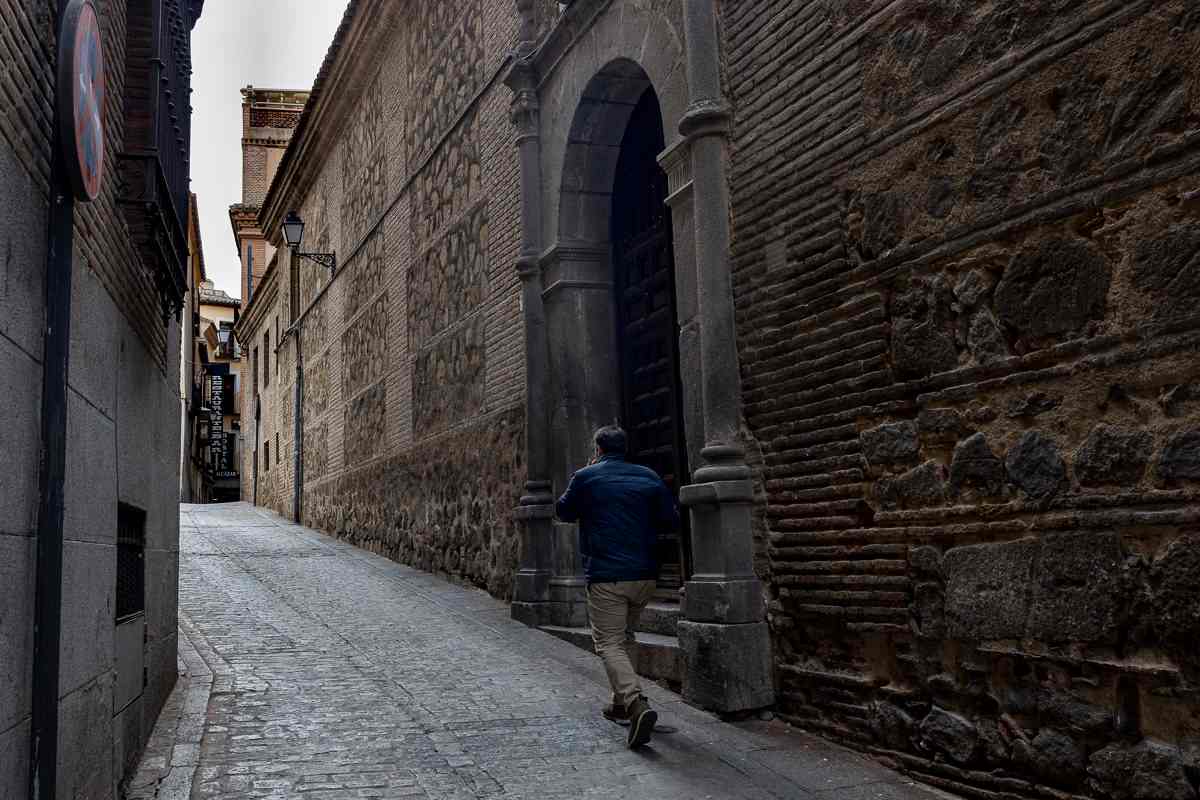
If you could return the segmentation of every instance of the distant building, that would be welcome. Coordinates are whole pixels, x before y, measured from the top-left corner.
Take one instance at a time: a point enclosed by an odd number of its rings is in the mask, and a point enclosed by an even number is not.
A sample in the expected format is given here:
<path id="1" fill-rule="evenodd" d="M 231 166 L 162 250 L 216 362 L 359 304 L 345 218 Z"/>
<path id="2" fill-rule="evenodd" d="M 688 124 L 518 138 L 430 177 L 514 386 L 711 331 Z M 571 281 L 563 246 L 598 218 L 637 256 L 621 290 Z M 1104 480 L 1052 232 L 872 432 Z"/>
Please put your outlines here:
<path id="1" fill-rule="evenodd" d="M 208 495 L 209 483 L 200 454 L 196 418 L 200 412 L 202 387 L 199 352 L 200 336 L 200 287 L 207 279 L 199 222 L 199 205 L 195 194 L 190 194 L 188 225 L 189 257 L 187 289 L 182 317 L 180 344 L 181 449 L 180 454 L 180 501 L 186 503 L 203 502 Z"/>
<path id="2" fill-rule="evenodd" d="M 199 322 L 196 348 L 199 358 L 200 388 L 200 405 L 195 418 L 197 457 L 203 468 L 207 492 L 195 502 L 220 502 L 240 499 L 241 398 L 242 368 L 241 351 L 233 334 L 241 302 L 207 281 L 201 284 L 199 295 Z"/>
<path id="3" fill-rule="evenodd" d="M 275 485 L 286 465 L 280 458 L 280 440 L 273 417 L 261 415 L 263 394 L 271 398 L 273 378 L 279 378 L 280 364 L 276 356 L 281 337 L 280 316 L 275 306 L 276 279 L 270 268 L 275 259 L 276 250 L 259 226 L 258 215 L 284 153 L 300 120 L 309 92 L 249 87 L 242 89 L 243 128 L 241 144 L 243 157 L 242 203 L 232 206 L 229 211 L 242 271 L 242 297 L 247 308 L 261 295 L 251 318 L 239 325 L 237 335 L 244 348 L 242 392 L 246 417 L 247 443 L 242 449 L 242 495 L 244 499 L 274 505 Z"/>
<path id="4" fill-rule="evenodd" d="M 241 267 L 241 298 L 249 303 L 276 250 L 259 229 L 258 213 L 282 156 L 298 122 L 309 93 L 305 91 L 266 89 L 249 86 L 242 89 L 242 202 L 230 207 L 229 214 Z"/>
<path id="5" fill-rule="evenodd" d="M 191 33 L 203 0 L 108 0 L 86 4 L 75 18 L 57 13 L 65 2 L 7 3 L 0 22 L 0 250 L 0 645 L 0 798 L 48 797 L 114 800 L 126 771 L 137 761 L 176 678 L 180 465 L 181 321 L 188 293 Z M 95 28 L 61 37 L 58 29 L 73 18 L 86 24 L 95 13 Z M 64 63 L 60 82 L 56 53 L 71 54 L 73 43 L 80 60 Z M 80 135 L 79 142 L 60 147 L 59 137 Z M 67 181 L 72 164 L 85 179 Z"/>

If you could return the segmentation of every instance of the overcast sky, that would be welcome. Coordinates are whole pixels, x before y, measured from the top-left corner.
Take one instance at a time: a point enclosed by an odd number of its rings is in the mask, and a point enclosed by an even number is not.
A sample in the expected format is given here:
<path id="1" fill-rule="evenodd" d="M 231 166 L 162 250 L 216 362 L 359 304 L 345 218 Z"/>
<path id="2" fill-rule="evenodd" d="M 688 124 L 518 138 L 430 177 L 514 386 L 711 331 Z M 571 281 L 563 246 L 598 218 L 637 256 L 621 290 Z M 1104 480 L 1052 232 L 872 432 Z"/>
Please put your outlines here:
<path id="1" fill-rule="evenodd" d="M 240 295 L 238 256 L 228 217 L 228 207 L 241 199 L 241 88 L 249 84 L 267 88 L 310 89 L 346 6 L 346 0 L 208 0 L 193 33 L 193 97 L 191 188 L 197 194 L 207 275 L 221 289 L 236 297 Z"/>

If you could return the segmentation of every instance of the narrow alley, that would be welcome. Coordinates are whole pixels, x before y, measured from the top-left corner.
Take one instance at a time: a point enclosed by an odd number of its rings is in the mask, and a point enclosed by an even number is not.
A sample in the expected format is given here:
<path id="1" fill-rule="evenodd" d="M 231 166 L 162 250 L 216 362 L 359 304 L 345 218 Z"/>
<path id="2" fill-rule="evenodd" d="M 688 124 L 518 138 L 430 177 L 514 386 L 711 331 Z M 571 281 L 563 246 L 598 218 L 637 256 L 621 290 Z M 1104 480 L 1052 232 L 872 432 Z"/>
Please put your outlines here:
<path id="1" fill-rule="evenodd" d="M 246 504 L 182 506 L 180 578 L 181 677 L 126 794 L 128 798 L 371 797 L 494 798 L 837 798 L 841 800 L 920 800 L 936 795 L 858 755 L 773 722 L 724 723 L 657 686 L 650 689 L 664 731 L 641 751 L 626 750 L 623 729 L 599 717 L 608 687 L 598 658 L 509 618 L 508 606 L 485 595 L 381 558 Z"/>

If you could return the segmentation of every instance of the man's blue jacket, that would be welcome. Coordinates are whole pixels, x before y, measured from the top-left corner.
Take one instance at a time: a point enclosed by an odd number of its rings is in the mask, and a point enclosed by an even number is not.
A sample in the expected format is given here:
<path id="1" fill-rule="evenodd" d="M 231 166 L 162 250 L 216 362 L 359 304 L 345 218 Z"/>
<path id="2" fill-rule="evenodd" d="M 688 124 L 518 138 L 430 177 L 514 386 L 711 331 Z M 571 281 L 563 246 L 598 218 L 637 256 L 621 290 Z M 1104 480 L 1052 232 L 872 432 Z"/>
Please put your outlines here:
<path id="1" fill-rule="evenodd" d="M 651 469 L 630 463 L 618 456 L 606 455 L 597 463 L 577 471 L 556 506 L 557 517 L 566 522 L 579 522 L 581 550 L 588 584 L 658 579 L 657 537 L 659 533 L 673 530 L 679 526 L 680 518 L 673 496 L 661 478 Z"/>

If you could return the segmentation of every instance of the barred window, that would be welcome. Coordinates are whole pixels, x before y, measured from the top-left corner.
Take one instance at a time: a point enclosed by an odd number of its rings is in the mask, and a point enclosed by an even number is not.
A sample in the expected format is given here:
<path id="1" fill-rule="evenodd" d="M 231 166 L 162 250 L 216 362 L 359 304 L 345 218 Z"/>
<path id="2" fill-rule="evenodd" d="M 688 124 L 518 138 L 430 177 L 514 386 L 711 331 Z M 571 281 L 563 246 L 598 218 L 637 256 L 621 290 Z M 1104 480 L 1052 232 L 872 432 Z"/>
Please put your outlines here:
<path id="1" fill-rule="evenodd" d="M 145 567 L 144 563 L 146 514 L 143 510 L 121 503 L 118 508 L 116 622 L 120 622 L 145 612 Z"/>

